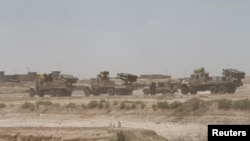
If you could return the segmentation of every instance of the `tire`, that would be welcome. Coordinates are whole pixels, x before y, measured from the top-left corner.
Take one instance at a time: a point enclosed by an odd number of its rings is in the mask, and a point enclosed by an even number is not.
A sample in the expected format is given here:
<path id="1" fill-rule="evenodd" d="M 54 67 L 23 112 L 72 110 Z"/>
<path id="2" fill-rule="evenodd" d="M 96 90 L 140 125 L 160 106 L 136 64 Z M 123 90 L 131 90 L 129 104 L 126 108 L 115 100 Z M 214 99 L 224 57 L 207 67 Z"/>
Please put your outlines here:
<path id="1" fill-rule="evenodd" d="M 32 89 L 30 89 L 29 92 L 30 97 L 34 97 L 35 95 L 35 91 Z"/>
<path id="2" fill-rule="evenodd" d="M 222 85 L 220 87 L 219 85 L 218 92 L 221 94 L 223 94 L 227 92 L 227 90 L 226 86 Z"/>
<path id="3" fill-rule="evenodd" d="M 196 88 L 192 88 L 194 89 L 190 89 L 190 94 L 197 94 L 197 92 Z"/>
<path id="4" fill-rule="evenodd" d="M 148 89 L 144 89 L 143 91 L 144 95 L 149 95 L 150 93 Z"/>
<path id="5" fill-rule="evenodd" d="M 57 90 L 56 89 L 55 94 L 57 97 L 62 96 L 62 94 L 61 90 Z"/>
<path id="6" fill-rule="evenodd" d="M 86 97 L 90 96 L 91 92 L 89 88 L 86 88 L 84 91 Z"/>
<path id="7" fill-rule="evenodd" d="M 111 88 L 107 90 L 107 92 L 109 96 L 113 96 L 115 93 L 114 89 L 112 88 Z"/>
<path id="8" fill-rule="evenodd" d="M 183 86 L 181 89 L 181 93 L 184 94 L 188 94 L 189 90 L 190 89 L 186 86 Z"/>
<path id="9" fill-rule="evenodd" d="M 55 90 L 49 90 L 49 94 L 51 97 L 55 97 L 56 95 L 56 94 Z"/>
<path id="10" fill-rule="evenodd" d="M 212 94 L 217 94 L 218 92 L 217 87 L 215 86 L 211 86 L 209 89 L 209 90 L 211 93 Z"/>

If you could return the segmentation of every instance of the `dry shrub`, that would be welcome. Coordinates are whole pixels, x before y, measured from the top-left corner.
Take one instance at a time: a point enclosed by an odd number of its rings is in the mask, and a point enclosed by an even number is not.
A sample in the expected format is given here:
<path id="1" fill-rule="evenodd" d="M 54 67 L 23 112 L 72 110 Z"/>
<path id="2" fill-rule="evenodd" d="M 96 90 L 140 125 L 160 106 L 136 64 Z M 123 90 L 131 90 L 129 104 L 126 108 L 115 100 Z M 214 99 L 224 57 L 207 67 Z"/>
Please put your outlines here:
<path id="1" fill-rule="evenodd" d="M 37 101 L 36 104 L 36 108 L 39 108 L 40 105 L 47 106 L 54 104 L 50 101 Z"/>
<path id="2" fill-rule="evenodd" d="M 181 106 L 183 104 L 181 102 L 175 101 L 170 104 L 169 105 L 170 110 L 171 109 L 175 109 Z"/>
<path id="3" fill-rule="evenodd" d="M 158 109 L 156 104 L 152 104 L 152 109 L 155 111 Z"/>
<path id="4" fill-rule="evenodd" d="M 192 104 L 192 110 L 195 111 L 198 109 L 199 109 L 200 105 L 200 102 L 198 101 L 194 101 Z"/>
<path id="5" fill-rule="evenodd" d="M 218 103 L 218 108 L 221 109 L 226 110 L 231 108 L 232 104 L 232 100 L 222 99 L 223 100 L 219 100 Z"/>
<path id="6" fill-rule="evenodd" d="M 84 104 L 85 103 L 81 104 L 81 108 L 84 109 L 86 109 L 88 107 Z"/>
<path id="7" fill-rule="evenodd" d="M 249 99 L 243 99 L 245 100 L 241 100 L 235 101 L 233 105 L 231 106 L 235 109 L 246 110 L 250 110 L 250 103 Z"/>
<path id="8" fill-rule="evenodd" d="M 126 109 L 126 107 L 127 107 L 125 102 L 121 102 L 120 105 L 120 109 Z"/>
<path id="9" fill-rule="evenodd" d="M 165 109 L 169 108 L 169 104 L 165 101 L 163 102 L 157 102 L 157 106 L 156 104 L 157 108 L 163 109 Z"/>
<path id="10" fill-rule="evenodd" d="M 65 105 L 66 108 L 74 109 L 77 109 L 78 105 L 77 107 L 77 104 L 71 102 Z"/>
<path id="11" fill-rule="evenodd" d="M 98 106 L 98 102 L 94 100 L 90 101 L 87 105 L 87 108 L 92 109 L 97 107 Z"/>
<path id="12" fill-rule="evenodd" d="M 104 105 L 102 102 L 99 102 L 98 104 L 98 108 L 101 109 L 103 109 Z"/>
<path id="13" fill-rule="evenodd" d="M 113 105 L 115 106 L 118 105 L 118 101 L 113 101 Z"/>
<path id="14" fill-rule="evenodd" d="M 105 108 L 109 108 L 109 101 L 104 100 L 106 99 L 101 99 L 98 104 L 98 108 L 101 109 Z"/>
<path id="15" fill-rule="evenodd" d="M 21 105 L 21 108 L 27 110 L 31 110 L 31 111 L 35 110 L 35 104 L 29 102 L 25 102 L 25 103 Z"/>
<path id="16" fill-rule="evenodd" d="M 136 104 L 134 102 L 130 107 L 130 109 L 135 109 L 136 108 Z"/>
<path id="17" fill-rule="evenodd" d="M 7 107 L 6 106 L 6 104 L 4 103 L 0 103 L 0 109 L 3 108 Z"/>

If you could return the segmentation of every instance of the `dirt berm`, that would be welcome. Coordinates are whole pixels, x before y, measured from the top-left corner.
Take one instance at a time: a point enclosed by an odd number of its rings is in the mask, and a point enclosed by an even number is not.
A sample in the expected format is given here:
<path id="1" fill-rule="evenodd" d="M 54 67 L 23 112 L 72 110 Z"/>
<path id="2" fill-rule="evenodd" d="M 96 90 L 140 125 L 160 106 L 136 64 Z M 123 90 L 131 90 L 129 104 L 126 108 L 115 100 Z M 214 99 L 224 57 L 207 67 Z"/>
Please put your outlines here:
<path id="1" fill-rule="evenodd" d="M 90 128 L 86 128 L 69 127 L 64 128 L 46 127 L 25 127 L 11 128 L 4 127 L 0 128 L 0 141 L 168 141 L 154 132 L 155 131 L 141 129 L 121 128 L 96 128 L 98 127 Z"/>

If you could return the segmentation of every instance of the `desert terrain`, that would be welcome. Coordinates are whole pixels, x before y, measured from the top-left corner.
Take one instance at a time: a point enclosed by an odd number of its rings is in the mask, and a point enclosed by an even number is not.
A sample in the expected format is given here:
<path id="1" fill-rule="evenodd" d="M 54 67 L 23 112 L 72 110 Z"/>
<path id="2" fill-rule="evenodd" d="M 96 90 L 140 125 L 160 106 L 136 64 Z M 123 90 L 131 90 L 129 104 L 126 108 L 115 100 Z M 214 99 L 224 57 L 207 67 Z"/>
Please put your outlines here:
<path id="1" fill-rule="evenodd" d="M 167 95 L 158 94 L 154 96 L 144 96 L 141 88 L 134 90 L 133 95 L 129 96 L 109 96 L 105 94 L 98 96 L 93 96 L 85 97 L 83 91 L 79 90 L 74 91 L 71 97 L 52 97 L 48 96 L 42 97 L 30 97 L 26 90 L 30 84 L 19 84 L 11 85 L 4 84 L 0 86 L 0 140 L 18 140 L 52 141 L 56 140 L 79 141 L 87 140 L 104 141 L 135 141 L 139 140 L 152 141 L 207 141 L 207 124 L 250 124 L 250 84 L 247 83 L 238 88 L 235 94 L 219 94 L 213 95 L 208 92 L 200 92 L 196 95 L 183 95 L 179 92 L 172 94 L 165 94 Z"/>

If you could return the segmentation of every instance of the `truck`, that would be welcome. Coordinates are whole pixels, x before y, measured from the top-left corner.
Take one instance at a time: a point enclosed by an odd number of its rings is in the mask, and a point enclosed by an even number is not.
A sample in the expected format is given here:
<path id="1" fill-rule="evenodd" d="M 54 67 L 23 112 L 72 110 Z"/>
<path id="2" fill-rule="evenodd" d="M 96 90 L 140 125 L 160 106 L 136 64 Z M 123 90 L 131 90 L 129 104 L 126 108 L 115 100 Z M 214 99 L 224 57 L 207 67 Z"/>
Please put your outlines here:
<path id="1" fill-rule="evenodd" d="M 150 95 L 148 94 L 154 95 L 158 93 L 166 94 L 167 93 L 171 93 L 173 94 L 178 91 L 178 83 L 177 83 L 174 81 L 169 79 L 168 81 L 164 82 L 161 81 L 157 82 L 152 81 L 150 85 L 146 87 L 143 88 L 143 91 L 144 95 Z"/>
<path id="2" fill-rule="evenodd" d="M 111 79 L 109 76 L 109 71 L 101 71 L 100 74 L 98 74 L 96 78 L 92 78 L 90 82 L 90 84 L 85 86 L 84 89 L 85 96 L 90 96 L 90 94 L 94 94 L 92 95 L 97 96 L 101 94 L 107 94 L 111 96 L 116 95 L 114 94 L 121 95 L 127 95 L 132 94 L 134 88 L 133 85 L 134 82 L 137 81 L 137 76 L 132 74 L 126 73 L 118 73 L 116 78 Z M 116 85 L 115 79 L 118 79 L 123 81 L 123 83 L 119 85 L 117 83 Z"/>
<path id="3" fill-rule="evenodd" d="M 57 76 L 56 78 L 52 78 L 52 76 L 53 75 L 44 73 L 45 74 L 41 74 L 30 87 L 29 89 L 29 93 L 30 97 L 35 97 L 33 96 L 37 95 L 40 97 L 44 97 L 45 95 L 49 95 L 53 97 L 58 96 L 71 96 L 72 93 L 74 88 L 73 84 L 77 82 L 78 78 L 71 75 L 62 74 Z"/>
<path id="4" fill-rule="evenodd" d="M 237 88 L 243 85 L 242 79 L 246 78 L 245 77 L 245 72 L 234 69 L 223 69 L 222 71 L 222 75 L 224 76 L 216 76 L 210 77 L 208 72 L 205 71 L 204 67 L 200 67 L 202 68 L 195 69 L 193 74 L 191 74 L 190 78 L 186 79 L 181 79 L 180 81 L 180 85 L 181 93 L 184 94 L 189 94 L 187 93 L 193 94 L 197 94 L 198 91 L 210 91 L 211 94 L 215 94 L 219 93 L 222 94 L 227 93 L 231 94 L 235 93 Z"/>

